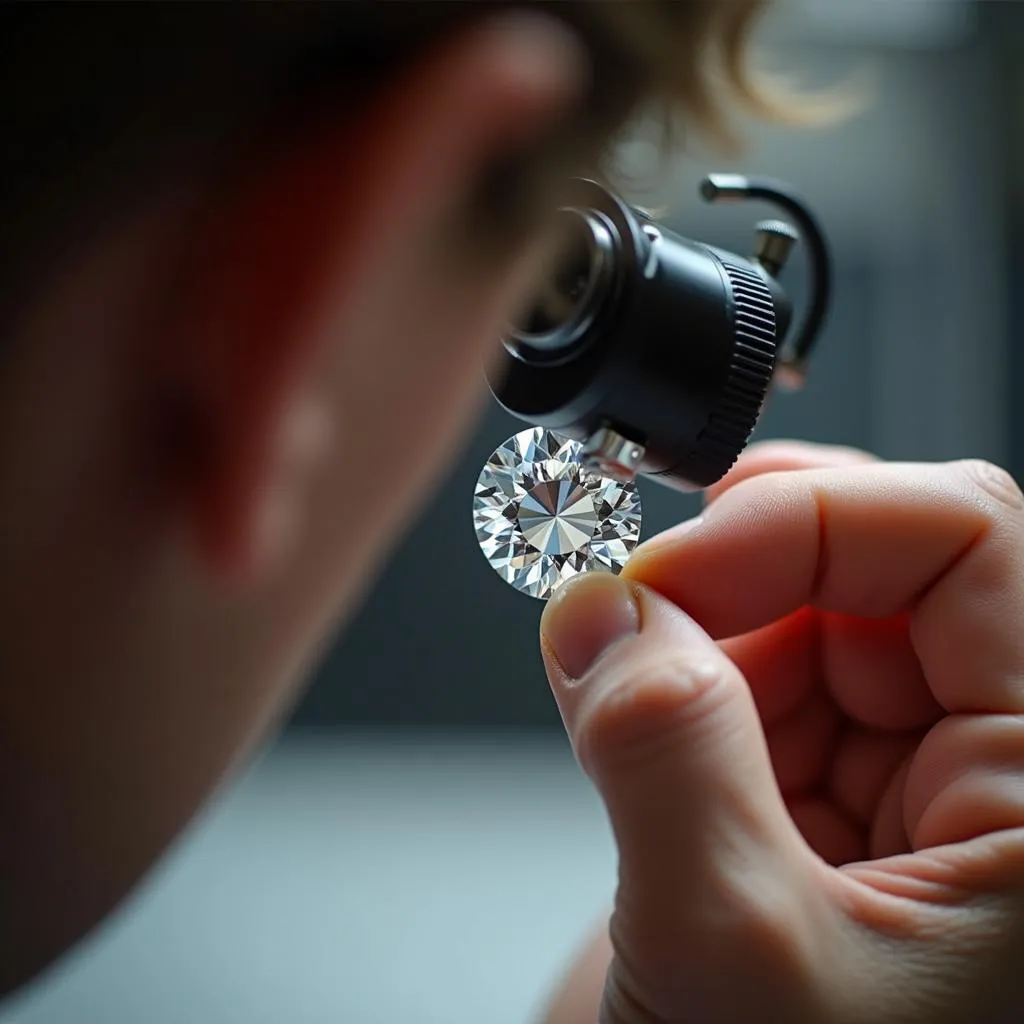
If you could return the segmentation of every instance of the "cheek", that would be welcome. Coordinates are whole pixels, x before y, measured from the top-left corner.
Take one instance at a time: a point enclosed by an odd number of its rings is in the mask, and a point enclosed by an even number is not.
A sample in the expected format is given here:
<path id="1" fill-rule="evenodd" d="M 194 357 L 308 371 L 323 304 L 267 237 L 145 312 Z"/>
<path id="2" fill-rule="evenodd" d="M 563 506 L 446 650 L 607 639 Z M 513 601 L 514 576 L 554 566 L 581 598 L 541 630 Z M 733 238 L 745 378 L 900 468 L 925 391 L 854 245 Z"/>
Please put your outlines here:
<path id="1" fill-rule="evenodd" d="M 344 317 L 327 324 L 321 358 L 311 388 L 330 421 L 330 443 L 304 497 L 303 524 L 293 567 L 297 586 L 308 588 L 321 608 L 334 607 L 338 600 L 361 586 L 434 488 L 440 485 L 460 451 L 485 395 L 484 363 L 497 346 L 503 327 L 530 278 L 519 266 L 492 273 L 460 273 L 436 246 L 400 253 L 346 311 Z"/>
<path id="2" fill-rule="evenodd" d="M 487 354 L 497 346 L 505 305 L 495 301 L 496 282 L 460 281 L 445 266 L 432 267 L 429 260 L 414 260 L 408 255 L 360 299 L 359 307 L 336 337 L 325 381 L 343 443 L 340 455 L 356 470 L 368 475 L 365 486 L 389 485 L 391 473 L 378 466 L 378 457 L 399 458 L 406 477 L 417 476 L 438 459 L 444 459 L 484 386 L 483 368 Z"/>
<path id="3" fill-rule="evenodd" d="M 405 480 L 425 483 L 456 455 L 469 419 L 485 391 L 484 372 L 487 359 L 499 350 L 501 335 L 535 279 L 539 253 L 523 252 L 502 260 L 469 258 L 431 231 L 401 251 L 381 269 L 333 333 L 325 380 L 338 424 L 342 458 L 365 477 L 364 486 L 391 495 L 393 466 L 383 472 L 379 458 L 398 459 Z"/>

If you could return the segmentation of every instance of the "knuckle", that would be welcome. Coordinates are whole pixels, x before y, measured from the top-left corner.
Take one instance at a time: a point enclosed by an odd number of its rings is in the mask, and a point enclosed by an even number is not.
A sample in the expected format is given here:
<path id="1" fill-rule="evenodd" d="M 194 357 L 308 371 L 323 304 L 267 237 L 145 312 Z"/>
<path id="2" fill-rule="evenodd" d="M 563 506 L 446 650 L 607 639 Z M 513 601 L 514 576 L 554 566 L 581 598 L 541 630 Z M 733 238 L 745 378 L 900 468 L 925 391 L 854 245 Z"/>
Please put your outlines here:
<path id="1" fill-rule="evenodd" d="M 604 685 L 582 717 L 577 744 L 582 758 L 603 762 L 655 756 L 674 742 L 682 727 L 689 731 L 703 718 L 711 716 L 730 691 L 734 670 L 725 657 L 680 655 L 661 656 L 655 661 L 626 666 Z"/>
<path id="2" fill-rule="evenodd" d="M 956 463 L 957 467 L 966 477 L 971 486 L 980 490 L 987 497 L 994 500 L 1004 507 L 1015 512 L 1024 511 L 1024 493 L 1014 477 L 1004 469 L 986 460 L 980 459 L 970 459 Z"/>
<path id="3" fill-rule="evenodd" d="M 765 874 L 756 879 L 733 872 L 718 879 L 711 879 L 700 925 L 703 934 L 716 936 L 721 947 L 749 964 L 765 979 L 774 978 L 779 984 L 796 983 L 798 989 L 812 975 L 815 956 L 813 930 L 795 895 L 798 890 L 789 880 Z"/>
<path id="4" fill-rule="evenodd" d="M 693 959 L 692 935 L 701 935 L 700 959 L 703 994 L 713 1003 L 733 1002 L 738 1010 L 745 995 L 722 987 L 732 975 L 731 967 L 740 961 L 760 992 L 773 991 L 780 1000 L 794 1006 L 814 987 L 816 944 L 791 886 L 779 885 L 780 879 L 762 874 L 722 877 L 703 880 L 700 886 L 685 887 L 685 899 L 667 894 L 662 902 L 635 906 L 621 884 L 609 930 L 619 976 L 613 979 L 630 1001 L 654 1013 L 657 1019 L 670 1015 L 681 999 L 693 997 L 694 978 L 680 979 L 679 963 Z M 753 1019 L 747 1012 L 729 1019 Z"/>

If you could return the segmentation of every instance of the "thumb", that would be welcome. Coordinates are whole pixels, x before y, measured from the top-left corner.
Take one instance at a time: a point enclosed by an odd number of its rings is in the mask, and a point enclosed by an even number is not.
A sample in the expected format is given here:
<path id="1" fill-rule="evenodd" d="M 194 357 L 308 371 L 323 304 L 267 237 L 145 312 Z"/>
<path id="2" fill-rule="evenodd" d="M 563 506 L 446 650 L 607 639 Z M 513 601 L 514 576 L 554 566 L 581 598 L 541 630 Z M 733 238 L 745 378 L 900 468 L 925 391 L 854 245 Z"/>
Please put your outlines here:
<path id="1" fill-rule="evenodd" d="M 607 1020 L 633 1019 L 638 1005 L 653 1018 L 680 1020 L 681 1006 L 697 1021 L 763 1019 L 764 999 L 796 1022 L 805 1016 L 789 998 L 808 988 L 804 967 L 814 960 L 816 884 L 824 867 L 807 848 L 791 820 L 777 786 L 757 711 L 744 678 L 711 638 L 677 607 L 644 587 L 610 575 L 594 573 L 561 588 L 544 610 L 541 646 L 552 687 L 580 763 L 599 790 L 607 809 L 620 853 L 619 891 L 611 931 L 616 953 L 605 1000 L 624 999 L 633 1010 Z M 736 963 L 743 963 L 744 985 L 735 985 Z"/>

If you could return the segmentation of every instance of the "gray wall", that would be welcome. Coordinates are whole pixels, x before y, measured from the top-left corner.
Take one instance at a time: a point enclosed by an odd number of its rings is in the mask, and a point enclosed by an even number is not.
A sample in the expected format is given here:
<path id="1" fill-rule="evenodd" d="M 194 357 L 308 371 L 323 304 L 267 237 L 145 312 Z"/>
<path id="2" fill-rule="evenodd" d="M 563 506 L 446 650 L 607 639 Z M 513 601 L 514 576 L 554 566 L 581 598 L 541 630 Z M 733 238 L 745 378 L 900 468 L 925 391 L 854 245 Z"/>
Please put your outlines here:
<path id="1" fill-rule="evenodd" d="M 999 84 L 998 114 L 1003 118 L 1004 158 L 1009 205 L 1007 258 L 1008 262 L 1009 331 L 1010 345 L 1007 385 L 1009 412 L 1009 466 L 1019 480 L 1024 480 L 1024 404 L 1019 397 L 1024 391 L 1024 4 L 992 4 L 985 7 L 986 19 L 994 39 L 998 40 L 995 65 Z"/>

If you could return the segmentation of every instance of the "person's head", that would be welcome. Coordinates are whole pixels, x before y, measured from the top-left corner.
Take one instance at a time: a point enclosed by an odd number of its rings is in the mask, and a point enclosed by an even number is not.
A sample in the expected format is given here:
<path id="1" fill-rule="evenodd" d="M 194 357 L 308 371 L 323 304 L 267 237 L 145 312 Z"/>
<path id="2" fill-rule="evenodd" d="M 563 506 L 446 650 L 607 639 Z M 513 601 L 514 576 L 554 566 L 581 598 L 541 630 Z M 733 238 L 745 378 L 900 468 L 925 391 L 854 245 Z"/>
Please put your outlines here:
<path id="1" fill-rule="evenodd" d="M 454 452 L 483 387 L 482 362 L 534 283 L 561 181 L 597 171 L 616 136 L 639 113 L 661 106 L 697 132 L 715 133 L 728 90 L 753 100 L 742 73 L 742 45 L 762 0 L 531 3 L 351 2 L 322 4 L 4 5 L 0 10 L 0 330 L 3 366 L 0 401 L 0 593 L 7 710 L 51 728 L 49 801 L 74 803 L 67 780 L 110 739 L 88 723 L 126 723 L 110 764 L 150 763 L 159 774 L 182 748 L 191 754 L 173 770 L 180 797 L 152 828 L 171 830 L 221 767 L 225 749 L 239 746 L 273 714 L 285 679 L 298 678 Z M 112 771 L 109 814 L 129 814 L 154 780 Z M 80 821 L 66 841 L 88 846 Z M 204 701 L 201 723 L 189 712 Z"/>
<path id="2" fill-rule="evenodd" d="M 658 105 L 702 131 L 720 130 L 725 86 L 751 97 L 742 74 L 741 47 L 761 0 L 614 3 L 433 3 L 154 5 L 6 5 L 0 13 L 4 141 L 0 151 L 0 327 L 3 338 L 3 543 L 14 547 L 8 580 L 27 572 L 42 587 L 56 628 L 97 635 L 118 594 L 135 593 L 152 629 L 185 638 L 179 618 L 271 616 L 245 643 L 256 648 L 297 628 L 317 636 L 344 592 L 351 594 L 456 440 L 482 382 L 479 364 L 534 279 L 546 215 L 567 175 L 596 172 L 615 135 L 639 113 Z M 122 617 L 116 630 L 122 640 L 142 624 Z M 329 437 L 312 460 L 312 427 Z M 274 643 L 289 658 L 305 645 Z"/>

